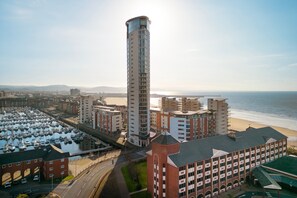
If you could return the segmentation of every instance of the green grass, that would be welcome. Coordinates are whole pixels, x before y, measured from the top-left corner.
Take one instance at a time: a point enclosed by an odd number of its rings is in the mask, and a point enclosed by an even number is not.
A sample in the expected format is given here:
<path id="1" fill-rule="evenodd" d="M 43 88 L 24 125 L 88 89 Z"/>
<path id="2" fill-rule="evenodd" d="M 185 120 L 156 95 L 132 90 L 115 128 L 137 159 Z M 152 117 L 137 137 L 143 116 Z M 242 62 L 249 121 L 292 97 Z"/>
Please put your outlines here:
<path id="1" fill-rule="evenodd" d="M 123 166 L 121 170 L 125 180 L 126 184 L 128 188 L 129 192 L 132 192 L 136 190 L 136 184 L 137 186 L 136 182 L 134 182 L 130 176 L 129 172 L 128 171 L 128 166 Z"/>
<path id="2" fill-rule="evenodd" d="M 69 175 L 63 179 L 62 182 L 68 181 L 73 179 L 75 177 L 73 175 Z"/>
<path id="3" fill-rule="evenodd" d="M 132 196 L 129 197 L 134 198 L 150 198 L 151 197 L 147 191 L 143 191 L 141 192 L 130 195 Z"/>
<path id="4" fill-rule="evenodd" d="M 134 168 L 138 171 L 139 175 L 138 176 L 139 182 L 141 186 L 141 190 L 142 189 L 147 187 L 147 165 L 146 161 L 141 161 L 136 163 Z M 123 167 L 122 167 L 121 171 L 125 179 L 126 184 L 130 193 L 131 192 L 137 191 L 137 182 L 135 182 L 130 174 L 129 175 L 128 165 Z"/>
<path id="5" fill-rule="evenodd" d="M 137 162 L 136 167 L 140 174 L 139 175 L 139 180 L 142 187 L 142 189 L 147 187 L 147 162 L 145 161 L 143 161 L 138 163 Z"/>

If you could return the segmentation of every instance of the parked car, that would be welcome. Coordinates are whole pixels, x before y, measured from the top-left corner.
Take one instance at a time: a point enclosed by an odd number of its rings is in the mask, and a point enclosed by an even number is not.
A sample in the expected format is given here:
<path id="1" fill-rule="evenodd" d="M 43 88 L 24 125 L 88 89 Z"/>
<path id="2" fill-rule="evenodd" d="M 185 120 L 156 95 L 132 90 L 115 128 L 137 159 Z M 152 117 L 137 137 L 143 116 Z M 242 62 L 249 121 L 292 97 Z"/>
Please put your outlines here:
<path id="1" fill-rule="evenodd" d="M 22 178 L 21 181 L 22 185 L 23 184 L 27 183 L 27 179 L 26 178 Z"/>
<path id="2" fill-rule="evenodd" d="M 11 186 L 11 182 L 7 182 L 4 184 L 4 188 L 10 188 Z"/>
<path id="3" fill-rule="evenodd" d="M 33 181 L 39 181 L 39 177 L 40 176 L 36 175 L 33 177 Z"/>

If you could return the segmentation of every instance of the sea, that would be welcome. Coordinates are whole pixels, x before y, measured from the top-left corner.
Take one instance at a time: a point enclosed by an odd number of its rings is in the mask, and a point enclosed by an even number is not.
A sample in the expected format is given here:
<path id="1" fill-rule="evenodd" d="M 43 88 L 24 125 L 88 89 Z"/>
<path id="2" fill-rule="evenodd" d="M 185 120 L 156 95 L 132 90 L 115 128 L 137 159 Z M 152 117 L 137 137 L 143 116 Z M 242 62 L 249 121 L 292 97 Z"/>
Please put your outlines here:
<path id="1" fill-rule="evenodd" d="M 271 126 L 277 126 L 286 128 L 294 130 L 297 130 L 297 92 L 295 91 L 290 92 L 284 91 L 280 91 L 276 92 L 170 92 L 165 93 L 171 95 L 183 95 L 200 96 L 204 96 L 199 99 L 205 109 L 207 106 L 207 99 L 211 97 L 221 97 L 226 98 L 230 108 L 229 110 L 230 114 L 230 117 L 248 120 Z M 158 106 L 159 98 L 151 98 L 151 106 Z M 161 93 L 155 92 L 157 94 L 165 94 Z"/>

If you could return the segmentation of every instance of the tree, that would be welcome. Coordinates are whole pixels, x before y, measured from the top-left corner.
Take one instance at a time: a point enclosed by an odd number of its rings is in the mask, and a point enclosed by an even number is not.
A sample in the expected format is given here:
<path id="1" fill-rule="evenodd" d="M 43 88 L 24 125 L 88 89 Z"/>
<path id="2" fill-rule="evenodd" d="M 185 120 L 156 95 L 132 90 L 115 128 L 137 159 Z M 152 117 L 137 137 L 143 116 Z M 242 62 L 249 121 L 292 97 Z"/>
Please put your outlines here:
<path id="1" fill-rule="evenodd" d="M 29 195 L 25 194 L 20 194 L 16 197 L 19 198 L 29 198 Z"/>

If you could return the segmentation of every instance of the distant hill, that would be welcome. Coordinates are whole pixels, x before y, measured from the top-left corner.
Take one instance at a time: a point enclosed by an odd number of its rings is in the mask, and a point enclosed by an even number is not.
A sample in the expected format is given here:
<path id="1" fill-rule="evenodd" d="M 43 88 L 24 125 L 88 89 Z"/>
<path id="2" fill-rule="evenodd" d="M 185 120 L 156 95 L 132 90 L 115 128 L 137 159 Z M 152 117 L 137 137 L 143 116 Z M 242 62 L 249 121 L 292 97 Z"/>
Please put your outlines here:
<path id="1" fill-rule="evenodd" d="M 81 92 L 85 92 L 100 93 L 104 92 L 105 93 L 126 93 L 126 90 L 128 89 L 121 87 L 110 87 L 106 86 L 88 87 L 69 86 L 67 85 L 58 85 L 38 86 L 22 86 L 4 85 L 0 85 L 0 90 L 11 91 L 36 91 L 55 92 L 68 92 L 71 90 L 69 89 L 77 88 L 81 90 Z"/>

